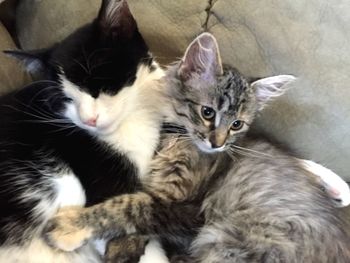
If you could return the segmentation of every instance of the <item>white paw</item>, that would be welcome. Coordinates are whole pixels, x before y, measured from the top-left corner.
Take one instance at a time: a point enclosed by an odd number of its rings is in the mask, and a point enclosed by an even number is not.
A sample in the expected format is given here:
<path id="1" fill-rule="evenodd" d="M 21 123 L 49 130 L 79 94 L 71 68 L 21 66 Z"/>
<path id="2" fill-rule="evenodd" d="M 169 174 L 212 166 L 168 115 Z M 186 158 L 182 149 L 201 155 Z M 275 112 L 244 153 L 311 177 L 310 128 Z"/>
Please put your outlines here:
<path id="1" fill-rule="evenodd" d="M 329 169 L 321 165 L 309 160 L 301 160 L 301 162 L 306 169 L 320 178 L 327 192 L 332 198 L 336 200 L 340 207 L 348 206 L 350 203 L 350 189 L 348 184 L 339 176 L 335 173 Z"/>
<path id="2" fill-rule="evenodd" d="M 166 254 L 158 240 L 154 239 L 151 239 L 151 240 L 147 245 L 145 249 L 145 253 L 140 259 L 139 263 L 169 263 L 169 261 L 166 255 Z"/>

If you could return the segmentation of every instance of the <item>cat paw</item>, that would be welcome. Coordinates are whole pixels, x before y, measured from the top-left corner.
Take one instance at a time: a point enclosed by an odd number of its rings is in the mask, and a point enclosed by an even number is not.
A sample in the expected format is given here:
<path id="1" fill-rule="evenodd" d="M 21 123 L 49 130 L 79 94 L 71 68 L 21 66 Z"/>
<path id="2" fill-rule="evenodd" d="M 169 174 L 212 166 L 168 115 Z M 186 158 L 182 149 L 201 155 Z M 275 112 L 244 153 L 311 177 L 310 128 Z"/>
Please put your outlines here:
<path id="1" fill-rule="evenodd" d="M 92 229 L 83 224 L 85 223 L 81 221 L 83 208 L 69 208 L 67 209 L 63 209 L 52 219 L 48 223 L 44 229 L 43 233 L 43 237 L 46 242 L 51 246 L 59 249 L 65 251 L 73 251 L 79 248 L 88 242 L 88 241 L 92 236 Z"/>
<path id="2" fill-rule="evenodd" d="M 337 205 L 341 207 L 349 206 L 350 202 L 350 189 L 348 184 L 339 176 L 335 173 L 329 169 L 323 166 L 312 161 L 302 160 L 304 167 L 309 171 L 319 177 L 322 185 L 324 186 L 325 190 L 332 199 L 335 200 Z"/>

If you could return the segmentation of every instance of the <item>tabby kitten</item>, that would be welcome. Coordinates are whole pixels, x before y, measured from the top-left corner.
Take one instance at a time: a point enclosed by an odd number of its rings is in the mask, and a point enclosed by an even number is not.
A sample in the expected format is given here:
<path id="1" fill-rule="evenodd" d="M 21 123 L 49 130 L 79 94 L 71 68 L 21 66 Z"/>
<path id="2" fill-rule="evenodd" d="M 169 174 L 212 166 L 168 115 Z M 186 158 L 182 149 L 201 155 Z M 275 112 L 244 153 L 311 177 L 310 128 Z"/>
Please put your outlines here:
<path id="1" fill-rule="evenodd" d="M 250 138 L 246 133 L 257 113 L 272 98 L 283 94 L 287 85 L 295 77 L 284 75 L 262 79 L 250 84 L 232 68 L 222 68 L 216 40 L 209 33 L 200 35 L 190 46 L 182 60 L 167 72 L 170 111 L 168 115 L 176 134 L 164 134 L 159 150 L 152 162 L 150 174 L 142 179 L 142 188 L 135 193 L 122 195 L 112 198 L 103 203 L 86 208 L 73 208 L 61 210 L 44 231 L 46 240 L 53 246 L 69 251 L 76 249 L 92 238 L 128 234 L 127 240 L 133 249 L 146 242 L 143 237 L 133 244 L 135 234 L 160 236 L 165 244 L 176 248 L 177 253 L 181 251 L 185 254 L 181 259 L 193 262 L 349 262 L 350 256 L 348 245 L 350 240 L 347 225 L 341 218 L 341 210 L 335 208 L 331 200 L 321 188 L 315 176 L 309 172 L 300 160 L 261 139 Z M 120 250 L 122 243 L 114 243 L 111 252 Z M 108 256 L 110 261 L 120 262 L 120 252 L 116 258 Z"/>
<path id="2" fill-rule="evenodd" d="M 73 253 L 58 252 L 45 244 L 39 236 L 46 223 L 61 207 L 75 205 L 81 206 L 95 204 L 117 194 L 132 192 L 139 183 L 139 177 L 147 173 L 148 166 L 158 142 L 162 117 L 161 94 L 158 89 L 163 72 L 154 62 L 131 14 L 125 1 L 104 0 L 97 18 L 91 23 L 83 27 L 52 48 L 33 52 L 12 51 L 7 53 L 22 60 L 29 71 L 40 74 L 44 80 L 35 82 L 19 91 L 0 98 L 0 182 L 0 262 L 24 262 L 28 263 L 65 262 L 99 262 L 100 258 L 91 248 L 85 247 Z"/>

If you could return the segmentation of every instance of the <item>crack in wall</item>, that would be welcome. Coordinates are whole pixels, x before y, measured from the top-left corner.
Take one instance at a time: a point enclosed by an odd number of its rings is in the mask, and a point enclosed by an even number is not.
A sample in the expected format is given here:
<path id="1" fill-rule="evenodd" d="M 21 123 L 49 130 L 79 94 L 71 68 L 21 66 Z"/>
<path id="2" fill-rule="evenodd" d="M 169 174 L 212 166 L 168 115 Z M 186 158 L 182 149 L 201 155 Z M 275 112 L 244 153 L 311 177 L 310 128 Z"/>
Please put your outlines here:
<path id="1" fill-rule="evenodd" d="M 212 15 L 212 10 L 211 10 L 213 6 L 215 1 L 213 0 L 208 0 L 208 5 L 205 10 L 206 14 L 206 18 L 204 24 L 203 22 L 202 27 L 203 31 L 208 31 L 208 24 L 211 13 Z"/>

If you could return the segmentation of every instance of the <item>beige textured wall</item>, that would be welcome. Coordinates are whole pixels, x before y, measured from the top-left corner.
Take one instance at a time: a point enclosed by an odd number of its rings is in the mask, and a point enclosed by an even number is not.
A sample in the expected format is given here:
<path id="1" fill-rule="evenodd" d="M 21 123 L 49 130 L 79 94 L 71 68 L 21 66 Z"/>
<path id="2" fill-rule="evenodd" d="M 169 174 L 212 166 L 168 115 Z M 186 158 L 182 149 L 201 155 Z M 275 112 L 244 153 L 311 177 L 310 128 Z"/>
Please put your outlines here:
<path id="1" fill-rule="evenodd" d="M 264 113 L 259 122 L 259 129 L 267 132 L 279 140 L 288 144 L 306 158 L 311 158 L 328 166 L 350 181 L 349 165 L 350 153 L 350 36 L 350 0 L 286 0 L 282 1 L 270 0 L 175 0 L 129 0 L 130 6 L 151 49 L 161 61 L 170 61 L 181 55 L 188 43 L 203 30 L 211 31 L 218 39 L 224 62 L 236 67 L 244 74 L 257 77 L 278 74 L 295 74 L 299 79 L 293 86 L 287 95 L 273 103 Z M 94 16 L 99 5 L 98 0 L 21 0 L 21 6 L 18 13 L 20 38 L 23 47 L 28 48 L 42 47 L 65 36 L 71 30 Z"/>
<path id="2" fill-rule="evenodd" d="M 30 78 L 22 69 L 14 59 L 8 57 L 3 53 L 1 52 L 2 50 L 17 49 L 11 38 L 9 34 L 6 30 L 4 26 L 0 23 L 0 95 L 1 95 L 21 87 L 29 82 Z"/>

